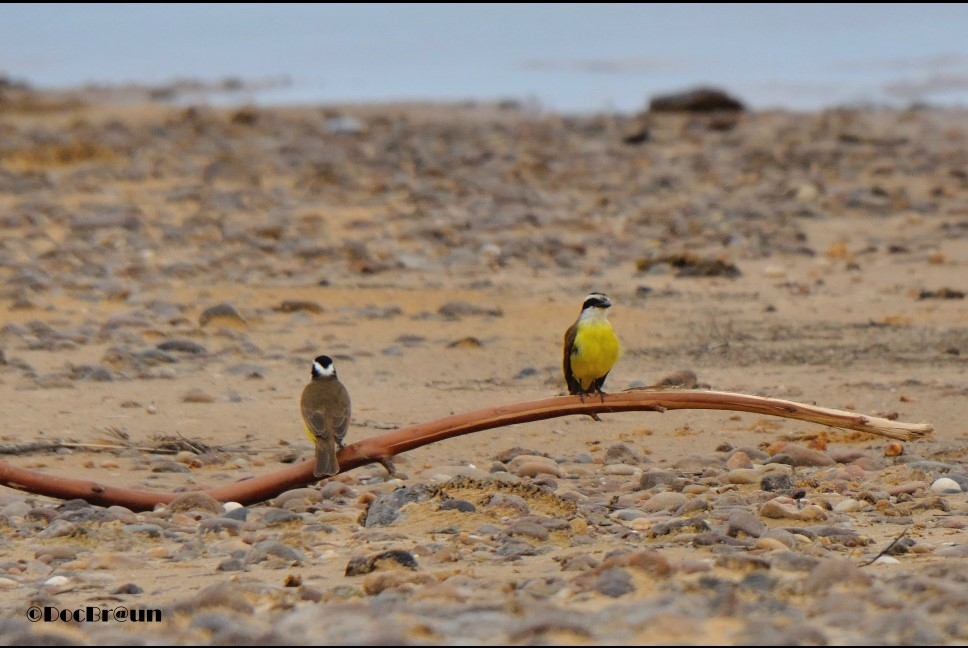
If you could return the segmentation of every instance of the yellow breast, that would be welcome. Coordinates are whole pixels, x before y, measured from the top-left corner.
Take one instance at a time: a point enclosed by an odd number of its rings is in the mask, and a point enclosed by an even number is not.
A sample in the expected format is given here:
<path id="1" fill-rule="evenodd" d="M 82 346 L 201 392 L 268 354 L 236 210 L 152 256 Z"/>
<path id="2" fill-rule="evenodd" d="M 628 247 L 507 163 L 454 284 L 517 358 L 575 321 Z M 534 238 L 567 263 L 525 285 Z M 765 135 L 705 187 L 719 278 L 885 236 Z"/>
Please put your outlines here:
<path id="1" fill-rule="evenodd" d="M 573 351 L 571 357 L 571 369 L 574 376 L 580 383 L 583 390 L 589 389 L 593 381 L 607 374 L 616 363 L 621 353 L 621 347 L 610 323 L 603 319 L 584 322 L 580 323 L 576 332 Z"/>

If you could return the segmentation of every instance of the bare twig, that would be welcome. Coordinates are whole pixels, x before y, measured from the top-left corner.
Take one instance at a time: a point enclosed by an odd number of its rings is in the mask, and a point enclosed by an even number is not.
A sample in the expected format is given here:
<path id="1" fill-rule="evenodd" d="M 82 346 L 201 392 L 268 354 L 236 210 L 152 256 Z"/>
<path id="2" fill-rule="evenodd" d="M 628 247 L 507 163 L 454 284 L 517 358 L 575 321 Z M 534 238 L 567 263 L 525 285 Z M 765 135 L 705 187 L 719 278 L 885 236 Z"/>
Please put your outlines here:
<path id="1" fill-rule="evenodd" d="M 207 450 L 200 449 L 197 443 L 187 440 L 175 442 L 167 442 L 163 441 L 157 446 L 140 446 L 129 444 L 122 445 L 106 443 L 88 443 L 56 440 L 37 441 L 14 444 L 0 444 L 0 454 L 23 455 L 39 452 L 54 451 L 67 448 L 94 452 L 107 451 L 115 451 L 131 449 L 156 454 L 176 454 L 188 448 L 198 454 L 204 454 Z M 203 444 L 202 448 L 209 448 Z M 221 446 L 216 449 L 222 450 Z"/>
<path id="2" fill-rule="evenodd" d="M 890 543 L 872 559 L 861 564 L 860 567 L 868 566 L 874 563 L 881 557 L 885 555 L 907 534 L 910 527 L 906 528 Z"/>
<path id="3" fill-rule="evenodd" d="M 11 444 L 4 444 L 0 445 L 0 454 L 19 455 L 28 454 L 34 452 L 55 450 L 63 447 L 63 442 L 56 440 L 45 440 Z"/>
<path id="4" fill-rule="evenodd" d="M 180 433 L 176 433 L 178 436 L 162 435 L 154 437 L 157 445 L 154 451 L 160 453 L 176 453 L 187 450 L 196 454 L 205 454 L 213 449 L 206 444 L 188 439 Z"/>
<path id="5" fill-rule="evenodd" d="M 104 443 L 82 443 L 55 439 L 46 441 L 37 441 L 14 444 L 0 444 L 0 454 L 21 455 L 45 451 L 53 451 L 65 448 L 93 451 L 115 451 L 133 448 L 142 451 L 151 452 L 154 448 L 133 446 L 129 444 L 123 445 Z"/>
<path id="6" fill-rule="evenodd" d="M 702 390 L 647 391 L 630 390 L 622 393 L 588 397 L 583 401 L 577 396 L 566 396 L 490 408 L 446 417 L 396 430 L 346 446 L 338 456 L 341 473 L 374 462 L 385 463 L 395 455 L 438 441 L 482 430 L 564 416 L 635 411 L 663 411 L 678 409 L 710 409 L 743 411 L 808 421 L 835 427 L 862 431 L 902 440 L 918 438 L 933 431 L 930 424 L 908 424 L 870 416 L 776 399 L 725 392 Z M 109 486 L 93 482 L 59 477 L 15 467 L 0 460 L 0 483 L 20 490 L 65 499 L 80 498 L 99 505 L 122 505 L 135 510 L 144 510 L 168 503 L 183 493 L 148 492 Z M 265 500 L 289 489 L 314 482 L 312 461 L 305 461 L 279 471 L 203 491 L 219 501 L 234 501 L 247 504 Z"/>

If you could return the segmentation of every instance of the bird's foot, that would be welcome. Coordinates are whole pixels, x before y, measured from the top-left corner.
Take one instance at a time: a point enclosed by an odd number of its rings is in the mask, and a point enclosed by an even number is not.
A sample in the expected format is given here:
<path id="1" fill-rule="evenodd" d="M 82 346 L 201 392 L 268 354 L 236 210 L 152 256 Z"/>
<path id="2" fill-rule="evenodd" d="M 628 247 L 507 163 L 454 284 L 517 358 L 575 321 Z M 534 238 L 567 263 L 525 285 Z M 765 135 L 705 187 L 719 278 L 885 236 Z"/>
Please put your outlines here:
<path id="1" fill-rule="evenodd" d="M 582 403 L 585 403 L 585 397 L 589 392 L 577 391 L 574 395 L 578 395 Z M 601 422 L 601 420 L 597 414 L 593 412 L 588 414 L 593 420 Z"/>

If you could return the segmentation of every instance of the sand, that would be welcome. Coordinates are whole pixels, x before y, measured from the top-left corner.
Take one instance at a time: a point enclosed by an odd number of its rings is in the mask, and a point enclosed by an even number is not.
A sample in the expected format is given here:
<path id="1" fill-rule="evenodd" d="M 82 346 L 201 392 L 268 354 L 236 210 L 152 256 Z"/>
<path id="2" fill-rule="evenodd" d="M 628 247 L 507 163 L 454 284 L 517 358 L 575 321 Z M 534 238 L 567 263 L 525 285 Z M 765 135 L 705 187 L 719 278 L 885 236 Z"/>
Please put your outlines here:
<path id="1" fill-rule="evenodd" d="M 968 244 L 968 113 L 929 108 L 723 115 L 560 116 L 514 105 L 352 106 L 222 109 L 9 92 L 0 104 L 0 391 L 4 460 L 23 468 L 146 490 L 179 491 L 218 486 L 311 459 L 297 404 L 315 354 L 331 354 L 354 403 L 348 443 L 451 414 L 564 394 L 560 343 L 588 291 L 605 291 L 625 353 L 607 379 L 606 392 L 646 385 L 686 368 L 712 389 L 770 396 L 935 426 L 930 437 L 892 447 L 888 439 L 796 421 L 734 412 L 679 411 L 574 416 L 478 432 L 397 456 L 395 478 L 377 464 L 355 469 L 282 499 L 250 507 L 248 518 L 229 524 L 217 507 L 71 514 L 55 499 L 0 487 L 5 634 L 20 641 L 227 643 L 242 641 L 570 644 L 651 643 L 961 643 L 965 642 L 968 397 L 968 308 L 964 299 Z M 162 610 L 160 624 L 27 622 L 27 609 L 37 603 L 64 609 L 121 605 Z M 397 491 L 410 499 L 397 518 L 366 527 L 367 509 Z M 903 533 L 906 550 L 865 566 Z M 230 304 L 238 317 L 202 317 L 218 304 Z M 34 441 L 62 442 L 58 450 L 24 450 Z M 193 442 L 165 455 L 164 441 Z M 624 141 L 646 128 L 646 142 Z"/>

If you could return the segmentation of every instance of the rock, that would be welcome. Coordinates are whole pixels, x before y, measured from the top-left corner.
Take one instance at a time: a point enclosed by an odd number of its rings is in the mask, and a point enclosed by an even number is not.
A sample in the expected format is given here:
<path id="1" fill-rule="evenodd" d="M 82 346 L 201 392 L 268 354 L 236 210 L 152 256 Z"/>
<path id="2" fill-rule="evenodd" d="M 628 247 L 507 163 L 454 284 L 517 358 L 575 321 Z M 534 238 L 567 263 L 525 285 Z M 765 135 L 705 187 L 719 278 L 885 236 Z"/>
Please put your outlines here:
<path id="1" fill-rule="evenodd" d="M 791 443 L 787 443 L 780 448 L 779 452 L 768 459 L 765 463 L 775 463 L 793 466 L 830 466 L 835 465 L 834 461 L 827 453 Z"/>
<path id="2" fill-rule="evenodd" d="M 245 560 L 246 564 L 255 564 L 266 561 L 272 557 L 278 558 L 288 564 L 302 565 L 305 561 L 306 557 L 302 551 L 291 547 L 277 540 L 265 540 L 256 544 L 250 552 L 246 555 Z"/>
<path id="3" fill-rule="evenodd" d="M 719 89 L 707 87 L 701 87 L 673 94 L 654 96 L 650 101 L 649 112 L 682 112 L 699 113 L 721 111 L 745 111 L 743 103 Z"/>
<path id="4" fill-rule="evenodd" d="M 247 323 L 240 313 L 230 303 L 222 303 L 206 308 L 199 317 L 199 327 L 205 327 L 211 324 L 222 326 L 234 327 L 245 326 Z"/>
<path id="5" fill-rule="evenodd" d="M 345 576 L 356 576 L 368 574 L 374 571 L 392 569 L 402 569 L 417 570 L 418 566 L 416 559 L 412 553 L 402 550 L 390 550 L 367 556 L 355 557 L 349 561 L 345 570 Z"/>
<path id="6" fill-rule="evenodd" d="M 726 467 L 730 469 L 752 469 L 754 466 L 750 457 L 744 452 L 738 451 L 732 453 L 726 460 Z"/>
<path id="7" fill-rule="evenodd" d="M 511 535 L 521 535 L 534 538 L 541 541 L 546 541 L 549 537 L 549 533 L 547 529 L 539 524 L 526 519 L 519 519 L 514 521 L 509 525 L 508 530 Z"/>
<path id="8" fill-rule="evenodd" d="M 644 490 L 650 489 L 660 484 L 671 485 L 684 480 L 678 475 L 672 472 L 652 469 L 643 473 L 640 479 L 640 488 Z"/>
<path id="9" fill-rule="evenodd" d="M 962 488 L 955 480 L 945 477 L 936 480 L 930 485 L 930 490 L 935 493 L 949 494 L 962 492 Z"/>
<path id="10" fill-rule="evenodd" d="M 192 355 L 206 355 L 207 351 L 204 346 L 191 340 L 173 339 L 158 344 L 156 348 L 166 352 L 177 352 Z"/>
<path id="11" fill-rule="evenodd" d="M 363 524 L 368 528 L 378 526 L 386 526 L 392 524 L 400 515 L 399 511 L 405 504 L 425 501 L 435 496 L 436 492 L 428 486 L 418 485 L 411 487 L 404 487 L 389 493 L 378 496 L 369 506 L 365 514 Z"/>
<path id="12" fill-rule="evenodd" d="M 206 493 L 199 492 L 195 493 L 186 493 L 175 498 L 167 507 L 171 512 L 182 512 L 196 509 L 216 514 L 220 514 L 224 512 L 223 504 Z"/>
<path id="13" fill-rule="evenodd" d="M 448 319 L 457 319 L 468 316 L 480 316 L 503 317 L 503 311 L 499 308 L 480 307 L 468 302 L 460 301 L 449 302 L 441 306 L 438 310 L 439 315 Z"/>
<path id="14" fill-rule="evenodd" d="M 670 511 L 674 511 L 684 504 L 688 498 L 683 494 L 671 491 L 663 491 L 655 494 L 641 504 L 642 510 L 647 512 Z"/>
<path id="15" fill-rule="evenodd" d="M 614 443 L 609 446 L 606 451 L 604 457 L 604 462 L 606 465 L 624 463 L 624 464 L 637 465 L 642 461 L 642 456 L 626 443 Z"/>
<path id="16" fill-rule="evenodd" d="M 760 507 L 759 514 L 762 517 L 776 519 L 790 519 L 808 521 L 823 520 L 827 518 L 827 514 L 823 509 L 813 504 L 800 507 L 796 501 L 786 497 L 779 497 L 765 503 Z"/>
<path id="17" fill-rule="evenodd" d="M 751 512 L 745 511 L 736 511 L 730 514 L 727 524 L 726 532 L 728 536 L 736 537 L 741 533 L 751 537 L 757 538 L 763 535 L 767 529 L 766 525 L 759 521 Z"/>
<path id="18" fill-rule="evenodd" d="M 602 569 L 588 584 L 588 588 L 612 598 L 617 598 L 632 592 L 636 589 L 631 576 L 625 569 L 619 568 Z"/>

